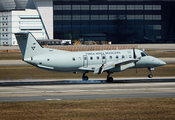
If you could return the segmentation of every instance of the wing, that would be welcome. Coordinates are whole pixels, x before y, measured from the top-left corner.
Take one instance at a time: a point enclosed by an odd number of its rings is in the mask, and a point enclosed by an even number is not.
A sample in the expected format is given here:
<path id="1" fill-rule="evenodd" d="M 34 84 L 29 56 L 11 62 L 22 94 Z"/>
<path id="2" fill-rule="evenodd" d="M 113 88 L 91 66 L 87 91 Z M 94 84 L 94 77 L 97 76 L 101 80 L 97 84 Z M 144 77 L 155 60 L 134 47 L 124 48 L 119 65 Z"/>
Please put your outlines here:
<path id="1" fill-rule="evenodd" d="M 88 65 L 88 67 L 80 67 L 79 70 L 87 71 L 91 71 L 95 73 L 93 74 L 98 73 L 99 69 L 102 65 L 103 64 L 96 64 L 94 65 Z"/>
<path id="2" fill-rule="evenodd" d="M 118 66 L 120 68 L 119 71 L 122 71 L 129 68 L 134 67 L 136 63 L 139 59 L 127 59 L 123 60 L 120 60 L 116 62 L 115 62 L 112 64 L 108 63 L 105 68 L 104 71 L 105 71 L 117 68 Z"/>
<path id="3" fill-rule="evenodd" d="M 89 65 L 87 66 L 89 67 L 83 68 L 85 67 L 81 67 L 78 69 L 86 71 L 90 71 L 94 72 L 95 75 L 96 73 L 100 74 L 104 71 L 115 69 L 117 66 L 123 66 L 121 70 L 127 69 L 135 66 L 135 63 L 140 59 L 127 59 L 123 60 L 115 61 L 108 62 L 104 64 Z"/>

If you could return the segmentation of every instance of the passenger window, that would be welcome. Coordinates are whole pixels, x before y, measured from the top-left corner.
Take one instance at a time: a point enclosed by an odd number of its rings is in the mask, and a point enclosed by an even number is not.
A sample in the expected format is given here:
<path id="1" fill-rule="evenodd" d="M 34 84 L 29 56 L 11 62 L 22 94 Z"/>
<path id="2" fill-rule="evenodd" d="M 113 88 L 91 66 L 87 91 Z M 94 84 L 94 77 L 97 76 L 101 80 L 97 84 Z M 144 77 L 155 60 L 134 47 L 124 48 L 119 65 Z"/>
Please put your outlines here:
<path id="1" fill-rule="evenodd" d="M 116 59 L 118 59 L 119 58 L 117 54 Z"/>
<path id="2" fill-rule="evenodd" d="M 125 58 L 124 54 L 123 56 L 122 54 L 122 58 Z"/>
<path id="3" fill-rule="evenodd" d="M 72 58 L 73 61 L 75 61 L 75 58 Z"/>
<path id="4" fill-rule="evenodd" d="M 112 59 L 112 56 L 110 56 L 110 59 Z"/>
<path id="5" fill-rule="evenodd" d="M 99 56 L 97 56 L 97 60 L 99 60 Z"/>
<path id="6" fill-rule="evenodd" d="M 91 60 L 93 60 L 93 57 L 90 57 Z"/>

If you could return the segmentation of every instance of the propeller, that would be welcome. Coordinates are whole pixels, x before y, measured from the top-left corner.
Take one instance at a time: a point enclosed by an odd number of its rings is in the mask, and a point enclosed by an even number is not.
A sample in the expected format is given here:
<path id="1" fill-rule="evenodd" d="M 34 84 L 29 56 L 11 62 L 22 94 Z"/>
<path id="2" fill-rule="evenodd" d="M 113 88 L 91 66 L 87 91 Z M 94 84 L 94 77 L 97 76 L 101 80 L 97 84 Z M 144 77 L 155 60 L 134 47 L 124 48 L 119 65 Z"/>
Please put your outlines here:
<path id="1" fill-rule="evenodd" d="M 136 59 L 137 57 L 135 52 L 135 48 L 133 48 L 133 58 Z M 137 71 L 137 67 L 136 70 L 136 75 L 138 72 Z M 134 62 L 135 64 L 136 67 L 136 62 Z"/>
<path id="2" fill-rule="evenodd" d="M 135 52 L 135 48 L 133 48 L 133 57 L 135 60 L 137 56 L 136 56 Z"/>

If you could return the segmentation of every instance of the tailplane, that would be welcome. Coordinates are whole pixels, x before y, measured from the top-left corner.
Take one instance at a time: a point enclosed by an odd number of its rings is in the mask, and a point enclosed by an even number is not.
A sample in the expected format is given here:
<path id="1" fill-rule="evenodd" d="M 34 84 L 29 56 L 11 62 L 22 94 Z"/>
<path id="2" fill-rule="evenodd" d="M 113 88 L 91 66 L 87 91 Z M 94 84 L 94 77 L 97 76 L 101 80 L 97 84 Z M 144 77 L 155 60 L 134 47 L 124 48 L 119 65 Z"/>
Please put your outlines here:
<path id="1" fill-rule="evenodd" d="M 27 33 L 15 33 L 15 35 L 19 45 L 23 58 L 23 59 L 30 58 L 37 55 L 44 54 L 44 50 L 42 49 L 45 49 L 41 47 L 38 43 L 33 35 L 29 32 Z"/>

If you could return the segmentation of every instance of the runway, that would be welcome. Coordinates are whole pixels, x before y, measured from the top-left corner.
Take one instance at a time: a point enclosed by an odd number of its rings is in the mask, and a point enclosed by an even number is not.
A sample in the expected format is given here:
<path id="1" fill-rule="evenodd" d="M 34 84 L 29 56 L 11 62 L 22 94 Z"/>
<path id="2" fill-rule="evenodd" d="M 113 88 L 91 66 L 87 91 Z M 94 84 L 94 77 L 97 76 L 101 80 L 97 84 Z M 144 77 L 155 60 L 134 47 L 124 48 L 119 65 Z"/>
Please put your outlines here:
<path id="1" fill-rule="evenodd" d="M 78 83 L 77 80 L 72 80 L 72 82 L 75 81 L 73 84 L 68 83 L 47 84 L 38 84 L 29 85 L 31 84 L 19 85 L 10 85 L 12 86 L 7 85 L 3 86 L 1 83 L 0 90 L 0 102 L 7 102 L 28 101 L 40 101 L 61 100 L 69 100 L 90 99 L 101 99 L 122 98 L 150 98 L 155 97 L 153 98 L 160 97 L 175 97 L 175 78 L 165 78 L 161 82 L 160 78 L 155 78 L 155 80 L 153 81 L 147 81 L 146 79 L 140 78 L 138 79 L 120 79 L 121 82 L 109 83 L 101 82 L 101 80 L 94 80 L 97 82 L 93 83 L 90 79 L 90 82 L 84 82 Z M 138 82 L 131 82 L 134 81 L 134 80 Z M 64 81 L 63 79 L 62 82 Z M 47 81 L 42 81 L 45 82 Z"/>

